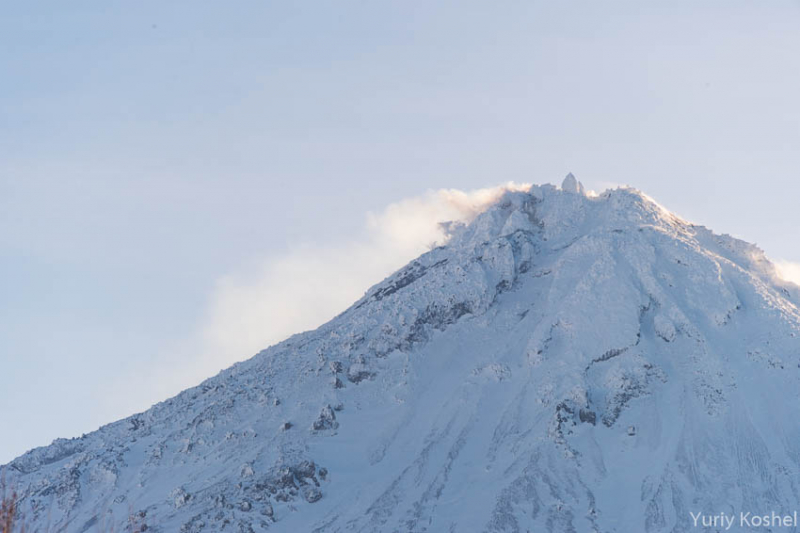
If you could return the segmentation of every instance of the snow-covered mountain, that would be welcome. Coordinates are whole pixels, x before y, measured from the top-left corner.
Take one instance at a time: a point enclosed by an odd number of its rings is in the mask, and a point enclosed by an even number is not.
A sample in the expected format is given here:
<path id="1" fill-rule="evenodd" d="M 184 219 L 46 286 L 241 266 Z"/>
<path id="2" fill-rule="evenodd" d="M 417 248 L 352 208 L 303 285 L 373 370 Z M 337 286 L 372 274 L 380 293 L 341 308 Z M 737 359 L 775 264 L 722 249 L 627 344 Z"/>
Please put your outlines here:
<path id="1" fill-rule="evenodd" d="M 468 225 L 455 228 L 447 245 L 431 250 L 374 287 L 350 308 L 317 330 L 297 335 L 144 412 L 104 427 L 94 433 L 33 450 L 3 467 L 7 483 L 18 488 L 30 530 L 200 532 L 233 531 L 346 532 L 658 532 L 695 530 L 691 513 L 790 512 L 800 508 L 800 288 L 780 280 L 762 251 L 752 245 L 683 221 L 634 189 L 616 189 L 592 196 L 570 175 L 561 187 L 535 186 L 528 192 L 509 192 Z"/>

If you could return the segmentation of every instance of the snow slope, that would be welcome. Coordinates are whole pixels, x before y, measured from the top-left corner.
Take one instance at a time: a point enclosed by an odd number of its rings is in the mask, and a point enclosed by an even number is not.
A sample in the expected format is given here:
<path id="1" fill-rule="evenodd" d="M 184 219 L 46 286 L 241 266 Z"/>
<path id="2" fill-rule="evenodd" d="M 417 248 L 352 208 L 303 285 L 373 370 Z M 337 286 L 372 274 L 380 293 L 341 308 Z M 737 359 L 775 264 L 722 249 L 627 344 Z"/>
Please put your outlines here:
<path id="1" fill-rule="evenodd" d="M 457 227 L 447 245 L 431 250 L 371 289 L 349 309 L 315 331 L 299 334 L 146 411 L 78 439 L 62 440 L 30 452 L 3 467 L 7 482 L 20 489 L 24 513 L 35 529 L 76 532 L 141 529 L 149 531 L 548 532 L 661 532 L 694 530 L 690 512 L 791 511 L 800 507 L 800 425 L 795 421 L 800 405 L 800 288 L 780 280 L 764 254 L 755 246 L 683 221 L 634 189 L 616 189 L 591 197 L 570 174 L 562 187 L 535 186 L 528 192 L 510 192 L 467 226 Z"/>

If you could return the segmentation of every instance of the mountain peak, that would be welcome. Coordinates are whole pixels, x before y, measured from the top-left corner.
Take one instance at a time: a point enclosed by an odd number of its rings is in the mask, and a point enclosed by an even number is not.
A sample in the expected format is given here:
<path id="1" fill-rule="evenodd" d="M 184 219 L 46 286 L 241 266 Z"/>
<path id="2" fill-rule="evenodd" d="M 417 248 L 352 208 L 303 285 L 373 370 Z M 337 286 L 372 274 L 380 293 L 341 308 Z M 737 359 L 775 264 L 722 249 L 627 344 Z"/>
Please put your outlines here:
<path id="1" fill-rule="evenodd" d="M 517 231 L 523 231 L 541 234 L 543 239 L 551 243 L 577 239 L 588 235 L 611 231 L 634 231 L 643 225 L 657 226 L 668 232 L 680 231 L 688 224 L 636 189 L 630 188 L 609 189 L 600 194 L 586 194 L 582 184 L 573 179 L 565 179 L 566 187 L 559 188 L 551 184 L 533 185 L 526 191 L 510 190 L 476 216 L 470 224 L 448 226 L 453 230 L 449 245 L 457 247 L 471 247 Z"/>
<path id="2" fill-rule="evenodd" d="M 798 402 L 782 393 L 800 384 L 800 314 L 797 288 L 776 280 L 764 255 L 754 246 L 683 221 L 635 189 L 616 189 L 588 196 L 571 173 L 560 187 L 538 184 L 525 191 L 508 191 L 468 224 L 454 228 L 450 241 L 427 252 L 367 291 L 354 305 L 317 330 L 299 334 L 146 411 L 78 439 L 60 440 L 16 459 L 0 472 L 22 496 L 21 507 L 33 528 L 51 525 L 66 531 L 96 532 L 98 524 L 124 523 L 132 513 L 153 531 L 331 531 L 623 531 L 667 532 L 692 528 L 688 509 L 723 509 L 730 501 L 743 502 L 751 509 L 787 509 L 796 504 L 800 431 L 793 424 Z"/>

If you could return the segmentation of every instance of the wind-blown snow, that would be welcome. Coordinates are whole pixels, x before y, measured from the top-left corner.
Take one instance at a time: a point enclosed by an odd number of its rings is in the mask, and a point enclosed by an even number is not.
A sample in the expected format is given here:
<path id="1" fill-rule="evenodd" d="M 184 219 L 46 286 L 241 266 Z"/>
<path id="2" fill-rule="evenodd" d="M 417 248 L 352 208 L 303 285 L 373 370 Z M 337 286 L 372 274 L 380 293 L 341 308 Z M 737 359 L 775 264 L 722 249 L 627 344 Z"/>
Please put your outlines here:
<path id="1" fill-rule="evenodd" d="M 775 261 L 775 265 L 781 278 L 787 281 L 800 285 L 800 263 L 782 260 Z"/>
<path id="2" fill-rule="evenodd" d="M 505 194 L 468 225 L 453 228 L 451 241 L 424 254 L 372 288 L 346 311 L 316 330 L 293 337 L 145 412 L 105 427 L 92 434 L 31 451 L 3 468 L 6 476 L 23 493 L 23 508 L 35 526 L 49 522 L 66 531 L 95 531 L 103 524 L 123 524 L 131 514 L 151 531 L 499 531 L 658 532 L 691 530 L 691 512 L 794 510 L 800 498 L 800 426 L 795 424 L 800 376 L 800 288 L 780 280 L 759 248 L 677 218 L 634 189 L 617 189 L 590 198 L 574 178 L 561 189 L 548 185 Z"/>
<path id="3" fill-rule="evenodd" d="M 220 280 L 211 298 L 206 320 L 198 327 L 201 332 L 194 345 L 208 355 L 209 365 L 230 364 L 294 333 L 314 328 L 327 321 L 360 296 L 368 285 L 379 281 L 431 247 L 448 241 L 448 224 L 468 223 L 506 192 L 530 189 L 530 185 L 510 182 L 500 186 L 468 191 L 449 189 L 435 190 L 391 204 L 384 209 L 367 215 L 365 232 L 347 241 L 333 244 L 310 242 L 268 259 L 250 273 L 229 275 Z"/>

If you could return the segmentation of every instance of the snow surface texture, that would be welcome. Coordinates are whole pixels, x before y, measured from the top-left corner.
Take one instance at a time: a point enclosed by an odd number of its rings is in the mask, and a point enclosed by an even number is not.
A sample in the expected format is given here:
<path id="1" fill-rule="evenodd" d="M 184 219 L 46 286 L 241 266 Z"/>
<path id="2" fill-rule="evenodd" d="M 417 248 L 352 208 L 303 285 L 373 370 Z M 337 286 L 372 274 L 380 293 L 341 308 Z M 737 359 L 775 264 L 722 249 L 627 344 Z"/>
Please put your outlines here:
<path id="1" fill-rule="evenodd" d="M 660 532 L 693 530 L 690 512 L 793 511 L 800 501 L 800 341 L 800 288 L 780 280 L 764 254 L 755 246 L 683 221 L 634 189 L 616 189 L 591 197 L 571 175 L 560 189 L 549 184 L 507 194 L 467 226 L 456 227 L 448 244 L 426 253 L 371 289 L 349 309 L 315 331 L 299 334 L 140 414 L 109 425 L 79 439 L 61 440 L 30 452 L 3 467 L 7 483 L 21 491 L 23 511 L 33 528 L 75 532 L 124 531 L 134 523 L 148 531 L 425 532 Z"/>

